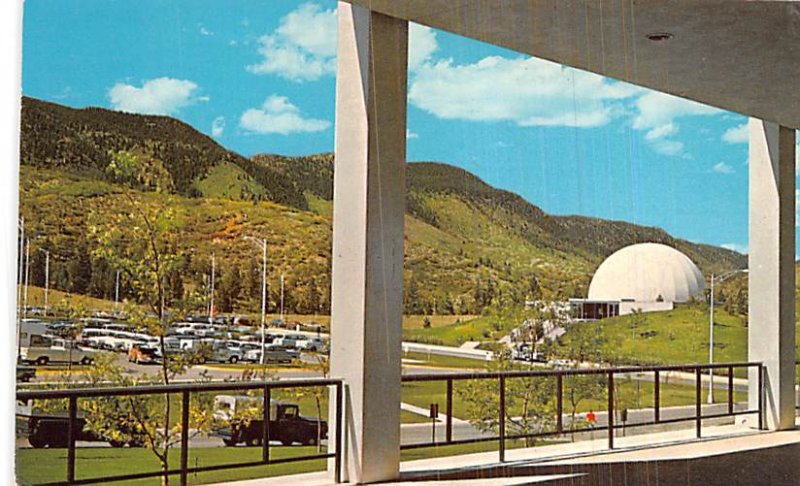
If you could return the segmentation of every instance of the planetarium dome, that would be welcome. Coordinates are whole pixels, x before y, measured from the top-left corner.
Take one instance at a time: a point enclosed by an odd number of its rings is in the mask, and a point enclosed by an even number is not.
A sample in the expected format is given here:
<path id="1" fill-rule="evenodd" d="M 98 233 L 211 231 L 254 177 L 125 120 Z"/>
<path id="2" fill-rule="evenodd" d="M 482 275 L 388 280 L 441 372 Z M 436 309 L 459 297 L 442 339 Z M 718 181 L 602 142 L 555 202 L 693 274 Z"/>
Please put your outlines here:
<path id="1" fill-rule="evenodd" d="M 693 296 L 702 292 L 705 287 L 704 277 L 697 266 L 683 253 L 667 245 L 652 243 L 642 243 L 625 247 L 612 254 L 599 266 L 592 279 L 588 293 L 589 300 L 632 300 L 640 302 L 652 302 L 660 300 L 667 302 L 686 302 Z"/>

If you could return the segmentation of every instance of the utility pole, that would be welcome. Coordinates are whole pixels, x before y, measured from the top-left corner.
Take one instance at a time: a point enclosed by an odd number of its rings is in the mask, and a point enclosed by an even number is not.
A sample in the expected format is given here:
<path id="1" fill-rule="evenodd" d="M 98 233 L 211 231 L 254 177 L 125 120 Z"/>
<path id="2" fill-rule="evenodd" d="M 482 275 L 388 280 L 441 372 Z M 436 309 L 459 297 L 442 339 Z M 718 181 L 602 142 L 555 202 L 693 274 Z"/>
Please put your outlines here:
<path id="1" fill-rule="evenodd" d="M 268 240 L 249 236 L 245 236 L 244 239 L 251 241 L 262 246 L 262 286 L 261 309 L 261 343 L 260 364 L 264 365 L 265 353 L 265 346 L 266 342 L 265 338 L 266 320 L 267 288 L 267 241 Z"/>
<path id="2" fill-rule="evenodd" d="M 715 294 L 715 281 L 721 282 L 740 273 L 748 273 L 748 269 L 740 269 L 738 270 L 734 270 L 717 277 L 712 272 L 710 280 L 710 307 L 709 330 L 709 364 L 713 365 L 714 339 L 714 326 Z M 709 389 L 707 399 L 707 404 L 714 404 L 713 391 L 714 381 L 713 368 L 709 368 Z"/>
<path id="3" fill-rule="evenodd" d="M 281 321 L 285 324 L 284 301 L 284 276 L 285 275 L 281 274 L 280 279 L 280 315 Z"/>
<path id="4" fill-rule="evenodd" d="M 120 275 L 120 271 L 118 270 L 116 271 L 115 282 L 115 310 L 119 309 L 118 308 L 119 300 L 119 291 Z"/>
<path id="5" fill-rule="evenodd" d="M 210 284 L 210 294 L 209 317 L 209 324 L 213 323 L 214 306 L 215 274 L 215 255 L 212 253 L 211 259 L 212 261 L 211 277 Z"/>
<path id="6" fill-rule="evenodd" d="M 24 286 L 23 309 L 23 318 L 27 318 L 28 300 L 29 275 L 30 265 L 30 239 L 26 239 L 25 258 L 25 277 Z"/>
<path id="7" fill-rule="evenodd" d="M 265 355 L 265 339 L 266 317 L 267 287 L 266 281 L 267 275 L 267 242 L 265 238 L 262 242 L 263 246 L 262 271 L 262 291 L 261 314 L 261 343 L 260 364 L 264 365 Z M 264 407 L 268 406 L 266 403 Z"/>
<path id="8" fill-rule="evenodd" d="M 23 277 L 23 256 L 25 236 L 25 221 L 24 217 L 19 217 L 18 226 L 20 234 L 18 253 L 18 265 L 17 298 L 17 358 L 19 361 L 21 354 L 21 324 L 22 314 L 21 310 Z"/>
<path id="9" fill-rule="evenodd" d="M 49 290 L 49 267 L 50 251 L 42 249 L 45 254 L 45 281 L 44 304 L 44 313 L 47 317 L 49 310 L 49 302 L 48 298 Z"/>
<path id="10" fill-rule="evenodd" d="M 715 276 L 712 272 L 710 282 L 710 303 L 709 342 L 709 364 L 713 364 L 714 336 L 714 291 Z M 713 368 L 709 368 L 709 388 L 707 402 L 709 404 L 714 404 L 713 393 Z"/>

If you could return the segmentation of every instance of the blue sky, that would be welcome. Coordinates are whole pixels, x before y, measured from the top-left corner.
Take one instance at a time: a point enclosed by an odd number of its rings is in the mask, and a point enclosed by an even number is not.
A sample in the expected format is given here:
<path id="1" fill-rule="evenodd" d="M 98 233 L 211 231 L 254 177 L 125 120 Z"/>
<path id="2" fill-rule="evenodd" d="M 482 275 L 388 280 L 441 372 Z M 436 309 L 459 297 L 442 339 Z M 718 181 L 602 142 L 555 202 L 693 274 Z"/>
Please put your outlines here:
<path id="1" fill-rule="evenodd" d="M 491 184 L 517 193 L 554 214 L 580 214 L 661 227 L 678 237 L 744 250 L 747 246 L 747 149 L 744 117 L 586 73 L 419 26 L 411 26 L 407 159 L 447 162 L 470 170 Z M 23 30 L 23 94 L 75 107 L 98 106 L 133 112 L 161 114 L 177 117 L 243 155 L 267 152 L 295 155 L 333 150 L 336 21 L 334 1 L 213 0 L 26 0 Z"/>

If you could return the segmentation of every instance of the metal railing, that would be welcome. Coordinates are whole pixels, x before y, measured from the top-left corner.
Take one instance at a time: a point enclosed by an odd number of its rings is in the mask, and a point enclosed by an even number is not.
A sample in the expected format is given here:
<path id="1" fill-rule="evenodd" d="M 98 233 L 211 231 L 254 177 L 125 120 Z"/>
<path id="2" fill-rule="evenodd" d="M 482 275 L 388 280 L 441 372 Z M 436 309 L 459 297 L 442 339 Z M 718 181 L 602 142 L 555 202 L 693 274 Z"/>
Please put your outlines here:
<path id="1" fill-rule="evenodd" d="M 304 379 L 298 380 L 153 385 L 128 387 L 113 387 L 43 390 L 18 390 L 15 396 L 19 401 L 68 399 L 67 415 L 68 419 L 66 475 L 65 481 L 45 483 L 49 485 L 101 483 L 159 477 L 166 475 L 180 475 L 180 484 L 186 486 L 189 474 L 202 472 L 304 461 L 334 458 L 334 476 L 336 483 L 341 482 L 342 457 L 340 448 L 342 433 L 343 404 L 342 399 L 343 383 L 341 379 Z M 168 395 L 177 394 L 181 395 L 180 468 L 167 471 L 160 470 L 119 475 L 76 479 L 76 436 L 79 431 L 76 425 L 79 399 L 147 395 Z M 260 461 L 255 461 L 213 465 L 202 467 L 188 467 L 189 449 L 190 398 L 192 393 L 263 390 L 263 398 L 262 457 Z M 273 390 L 305 387 L 335 387 L 335 407 L 334 452 L 274 459 L 270 458 L 269 406 Z"/>
<path id="2" fill-rule="evenodd" d="M 446 382 L 445 399 L 445 442 L 427 442 L 403 444 L 400 449 L 410 449 L 498 441 L 500 463 L 505 461 L 506 441 L 511 440 L 557 437 L 569 433 L 592 432 L 599 429 L 588 427 L 564 429 L 564 378 L 572 376 L 605 376 L 607 401 L 606 426 L 609 449 L 613 449 L 615 430 L 630 427 L 641 427 L 691 421 L 695 421 L 696 437 L 701 438 L 702 420 L 758 413 L 758 429 L 763 429 L 764 371 L 761 363 L 749 362 L 733 362 L 731 363 L 629 367 L 543 370 L 465 373 L 409 374 L 402 376 L 402 383 L 427 382 Z M 508 435 L 506 429 L 506 421 L 509 416 L 506 404 L 507 380 L 518 378 L 555 379 L 556 420 L 554 430 Z M 498 380 L 497 436 L 453 439 L 453 382 L 472 380 Z M 630 424 L 619 424 L 615 422 L 615 377 L 643 373 L 653 373 L 653 419 Z M 694 373 L 694 415 L 686 417 L 661 418 L 661 373 L 688 371 Z M 725 371 L 720 381 L 727 379 L 727 407 L 724 412 L 703 415 L 702 408 L 703 371 L 710 370 Z M 734 410 L 734 370 L 739 368 L 757 368 L 758 406 L 756 410 Z"/>

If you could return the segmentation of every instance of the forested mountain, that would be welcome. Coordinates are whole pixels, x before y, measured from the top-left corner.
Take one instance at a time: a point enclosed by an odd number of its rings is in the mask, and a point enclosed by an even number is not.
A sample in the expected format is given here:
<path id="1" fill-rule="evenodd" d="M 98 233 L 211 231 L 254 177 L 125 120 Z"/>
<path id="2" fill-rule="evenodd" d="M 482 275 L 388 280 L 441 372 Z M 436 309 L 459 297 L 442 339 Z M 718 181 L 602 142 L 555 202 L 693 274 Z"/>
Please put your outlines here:
<path id="1" fill-rule="evenodd" d="M 290 157 L 268 154 L 248 159 L 227 150 L 189 126 L 171 118 L 126 114 L 95 108 L 77 110 L 28 98 L 23 100 L 22 125 L 21 211 L 28 222 L 28 235 L 34 235 L 31 272 L 32 283 L 43 284 L 42 248 L 51 251 L 51 283 L 62 290 L 113 298 L 115 270 L 95 254 L 88 230 L 90 221 L 101 221 L 129 208 L 119 185 L 110 180 L 103 169 L 122 152 L 158 160 L 171 176 L 173 193 L 139 192 L 143 205 L 172 209 L 178 216 L 185 260 L 183 271 L 171 279 L 170 288 L 176 298 L 192 290 L 204 291 L 210 272 L 210 256 L 216 254 L 220 310 L 247 313 L 258 310 L 260 293 L 259 253 L 243 236 L 256 235 L 269 240 L 270 310 L 278 304 L 278 276 L 286 276 L 286 305 L 289 310 L 303 313 L 328 312 L 333 154 Z M 515 194 L 493 188 L 469 172 L 443 163 L 409 163 L 407 177 L 405 308 L 410 313 L 477 313 L 493 302 L 503 305 L 533 297 L 556 298 L 583 297 L 595 267 L 612 252 L 631 243 L 650 241 L 666 243 L 684 251 L 706 272 L 744 267 L 747 257 L 724 249 L 675 239 L 661 229 L 579 216 L 552 216 Z"/>
<path id="2" fill-rule="evenodd" d="M 170 173 L 176 193 L 186 196 L 203 196 L 202 183 L 216 166 L 227 165 L 232 170 L 241 169 L 240 180 L 252 179 L 261 185 L 264 199 L 301 209 L 307 209 L 305 199 L 292 180 L 280 176 L 265 166 L 255 170 L 252 161 L 222 147 L 209 137 L 180 121 L 170 117 L 130 114 L 99 108 L 74 109 L 24 96 L 22 103 L 21 132 L 21 164 L 43 168 L 60 169 L 91 177 L 105 178 L 105 169 L 116 154 L 122 151 L 134 152 L 161 161 Z M 234 196 L 247 199 L 254 195 L 238 193 Z"/>

